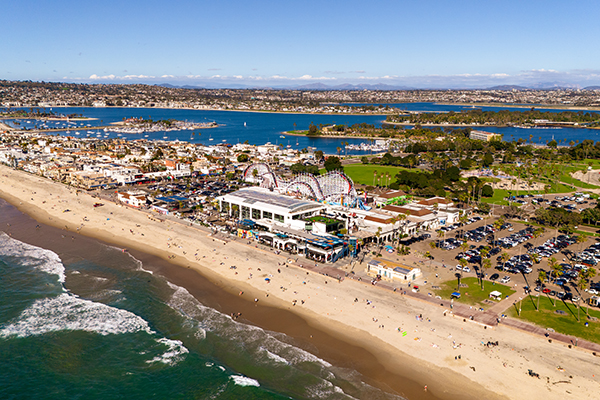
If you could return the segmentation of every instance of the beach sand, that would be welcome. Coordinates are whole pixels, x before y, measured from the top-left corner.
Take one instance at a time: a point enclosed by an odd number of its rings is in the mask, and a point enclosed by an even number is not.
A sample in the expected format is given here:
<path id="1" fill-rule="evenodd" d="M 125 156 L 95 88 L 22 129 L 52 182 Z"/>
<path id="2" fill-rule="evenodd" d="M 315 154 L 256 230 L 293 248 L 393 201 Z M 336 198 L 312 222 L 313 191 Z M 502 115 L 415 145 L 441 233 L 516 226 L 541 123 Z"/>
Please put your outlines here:
<path id="1" fill-rule="evenodd" d="M 443 308 L 379 289 L 367 283 L 347 279 L 342 282 L 306 271 L 287 262 L 285 257 L 243 241 L 223 242 L 210 236 L 204 231 L 173 221 L 160 222 L 147 213 L 108 202 L 102 207 L 92 207 L 98 200 L 88 194 L 27 173 L 0 166 L 0 196 L 40 222 L 102 240 L 127 249 L 135 249 L 170 262 L 172 267 L 165 263 L 159 272 L 177 284 L 193 290 L 194 274 L 199 273 L 217 286 L 245 301 L 249 310 L 243 315 L 263 326 L 301 337 L 309 343 L 313 339 L 324 352 L 331 345 L 330 357 L 340 359 L 380 385 L 412 399 L 430 398 L 449 399 L 522 399 L 562 399 L 566 397 L 596 400 L 600 381 L 597 372 L 600 359 L 586 351 L 554 342 L 500 325 L 495 328 L 486 327 L 445 314 Z M 298 316 L 295 324 L 290 317 L 278 319 L 276 310 L 286 310 Z M 541 379 L 533 378 L 526 373 L 529 368 L 540 374 Z M 482 346 L 489 341 L 499 341 L 497 348 Z M 294 332 L 294 324 L 302 327 L 301 332 Z M 297 264 L 308 263 L 300 257 Z M 312 338 L 310 329 L 316 329 Z"/>

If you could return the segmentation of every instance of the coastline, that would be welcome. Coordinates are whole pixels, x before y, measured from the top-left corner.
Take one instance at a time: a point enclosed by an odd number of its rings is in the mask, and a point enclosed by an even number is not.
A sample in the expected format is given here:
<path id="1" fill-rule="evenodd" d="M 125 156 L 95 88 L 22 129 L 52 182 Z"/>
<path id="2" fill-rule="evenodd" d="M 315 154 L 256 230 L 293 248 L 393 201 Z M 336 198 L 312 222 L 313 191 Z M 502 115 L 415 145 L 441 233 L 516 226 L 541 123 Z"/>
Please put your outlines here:
<path id="1" fill-rule="evenodd" d="M 376 289 L 367 283 L 345 280 L 340 283 L 289 264 L 278 273 L 278 263 L 285 262 L 285 258 L 237 241 L 224 243 L 207 235 L 204 231 L 171 221 L 159 222 L 146 213 L 108 202 L 103 207 L 95 208 L 91 205 L 98 200 L 88 194 L 31 174 L 0 166 L 0 196 L 40 222 L 146 253 L 179 266 L 171 271 L 165 266 L 164 276 L 186 269 L 203 276 L 230 293 L 245 292 L 241 298 L 253 305 L 253 298 L 259 299 L 262 305 L 292 312 L 307 323 L 371 354 L 384 369 L 375 367 L 366 376 L 394 389 L 394 378 L 405 377 L 403 383 L 413 389 L 402 391 L 410 398 L 468 399 L 489 398 L 539 398 L 542 392 L 547 399 L 562 399 L 567 391 L 575 391 L 580 399 L 594 399 L 600 379 L 593 374 L 598 360 L 590 353 L 555 343 L 551 344 L 538 337 L 523 334 L 501 325 L 495 329 L 489 329 L 460 319 L 442 315 L 444 310 L 433 305 Z M 552 380 L 534 380 L 525 374 L 529 367 Z M 502 345 L 496 349 L 485 348 L 479 342 L 497 339 Z M 567 379 L 573 381 L 568 386 L 551 383 Z M 294 299 L 306 300 L 306 304 L 291 306 Z M 240 273 L 235 275 L 228 265 L 237 265 Z M 566 372 L 556 371 L 557 359 Z M 374 319 L 381 319 L 386 327 L 380 328 Z M 261 279 L 269 275 L 273 276 L 270 284 Z M 453 341 L 463 344 L 458 349 L 452 345 Z M 406 338 L 398 332 L 399 327 L 407 333 Z M 415 319 L 415 314 L 425 316 L 421 321 Z M 454 359 L 457 353 L 463 355 L 461 360 Z M 255 273 L 254 279 L 249 279 L 248 273 Z M 422 389 L 425 384 L 429 388 L 425 394 Z M 292 290 L 279 290 L 284 285 Z M 367 298 L 373 304 L 365 304 Z"/>
<path id="2" fill-rule="evenodd" d="M 363 116 L 386 116 L 393 113 L 337 113 L 315 112 L 305 112 L 283 111 L 255 110 L 228 109 L 208 108 L 180 107 L 137 107 L 115 106 L 105 106 L 101 107 L 85 106 L 52 106 L 56 108 L 80 108 L 99 109 L 103 108 L 142 109 L 156 109 L 179 110 L 211 111 L 227 111 L 236 112 L 259 113 L 288 114 L 313 115 L 340 115 Z M 28 108 L 32 107 L 37 108 L 45 108 L 38 106 L 24 106 L 20 108 Z"/>
<path id="3" fill-rule="evenodd" d="M 396 141 L 401 139 L 399 138 L 388 138 L 384 137 L 364 136 L 360 136 L 338 135 L 322 135 L 309 136 L 305 134 L 293 133 L 284 130 L 281 134 L 292 136 L 306 137 L 311 138 L 340 138 L 363 139 L 370 139 L 377 140 L 375 139 L 384 140 L 391 140 Z"/>
<path id="4" fill-rule="evenodd" d="M 454 103 L 438 102 L 434 102 L 434 104 L 441 105 L 465 106 L 484 107 L 490 107 L 513 108 L 536 108 L 555 109 L 566 110 L 564 111 L 575 110 L 600 111 L 600 107 L 572 106 L 553 105 L 539 104 L 525 104 L 521 105 L 501 103 Z"/>

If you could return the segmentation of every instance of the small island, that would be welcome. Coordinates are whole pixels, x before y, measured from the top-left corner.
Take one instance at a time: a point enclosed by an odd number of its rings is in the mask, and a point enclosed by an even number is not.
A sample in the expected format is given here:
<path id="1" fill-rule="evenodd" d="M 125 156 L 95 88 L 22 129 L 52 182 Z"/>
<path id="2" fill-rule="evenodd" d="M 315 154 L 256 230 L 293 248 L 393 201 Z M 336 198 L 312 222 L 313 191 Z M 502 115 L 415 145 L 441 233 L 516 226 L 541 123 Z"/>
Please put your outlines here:
<path id="1" fill-rule="evenodd" d="M 137 117 L 133 117 L 125 119 L 122 121 L 111 123 L 112 127 L 106 128 L 107 131 L 130 134 L 140 134 L 149 132 L 189 130 L 214 128 L 220 126 L 215 122 L 201 123 L 182 121 L 172 119 L 160 120 L 145 119 Z"/>

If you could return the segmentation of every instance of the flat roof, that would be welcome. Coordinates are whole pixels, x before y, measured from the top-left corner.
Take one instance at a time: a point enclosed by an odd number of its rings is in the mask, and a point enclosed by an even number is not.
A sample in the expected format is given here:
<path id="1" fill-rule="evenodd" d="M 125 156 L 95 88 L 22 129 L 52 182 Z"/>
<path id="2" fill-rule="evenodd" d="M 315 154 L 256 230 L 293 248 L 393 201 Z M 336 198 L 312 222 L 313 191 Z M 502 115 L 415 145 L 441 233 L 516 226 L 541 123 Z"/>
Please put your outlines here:
<path id="1" fill-rule="evenodd" d="M 407 274 L 416 269 L 419 269 L 411 267 L 398 263 L 386 260 L 376 260 L 372 259 L 368 264 L 373 266 L 387 268 L 392 269 L 396 272 Z"/>
<path id="2" fill-rule="evenodd" d="M 284 208 L 288 210 L 289 213 L 294 213 L 311 210 L 324 207 L 322 204 L 312 201 L 298 199 L 288 196 L 272 192 L 266 189 L 253 187 L 255 188 L 244 188 L 234 192 L 225 195 L 220 198 L 229 201 L 228 198 L 235 197 L 242 200 L 242 203 L 251 206 L 257 203 L 262 203 L 266 205 Z"/>

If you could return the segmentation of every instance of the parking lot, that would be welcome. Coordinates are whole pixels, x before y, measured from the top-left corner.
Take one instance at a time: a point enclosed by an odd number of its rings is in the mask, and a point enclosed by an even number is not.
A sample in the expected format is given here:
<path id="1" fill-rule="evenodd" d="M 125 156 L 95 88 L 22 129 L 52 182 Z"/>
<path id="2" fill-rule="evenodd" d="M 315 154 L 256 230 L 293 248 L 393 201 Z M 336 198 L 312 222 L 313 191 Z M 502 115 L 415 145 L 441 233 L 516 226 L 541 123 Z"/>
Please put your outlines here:
<path id="1" fill-rule="evenodd" d="M 584 243 L 577 243 L 577 235 L 569 236 L 559 233 L 554 229 L 537 230 L 539 237 L 535 237 L 536 227 L 516 222 L 506 222 L 501 229 L 494 228 L 494 222 L 499 218 L 476 219 L 465 225 L 446 230 L 442 239 L 435 236 L 430 240 L 414 244 L 411 249 L 422 252 L 429 251 L 434 261 L 421 265 L 431 283 L 439 283 L 456 278 L 457 273 L 464 277 L 469 276 L 476 276 L 481 269 L 481 253 L 484 248 L 492 262 L 491 268 L 483 271 L 484 279 L 513 286 L 526 294 L 530 290 L 561 298 L 577 300 L 581 295 L 574 284 L 582 270 L 600 262 L 600 243 L 590 236 Z M 560 268 L 556 277 L 550 277 L 551 268 L 548 261 L 552 257 L 556 258 L 556 263 Z M 539 269 L 545 270 L 549 279 L 540 286 L 536 284 Z M 586 297 L 600 292 L 600 285 L 596 277 Z M 461 257 L 467 262 L 463 269 L 460 261 Z M 431 240 L 438 245 L 434 249 L 430 244 Z M 584 250 L 578 258 L 574 256 Z M 467 240 L 464 246 L 463 238 Z"/>

